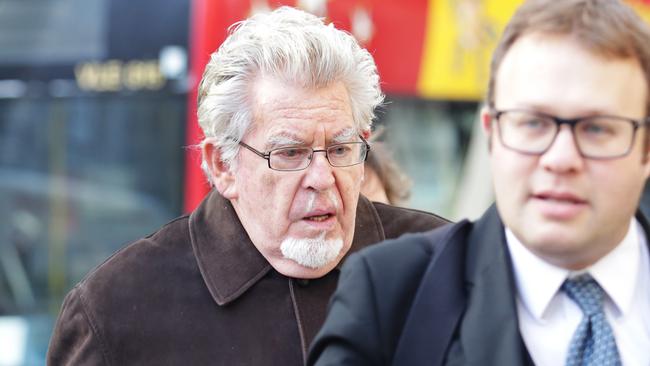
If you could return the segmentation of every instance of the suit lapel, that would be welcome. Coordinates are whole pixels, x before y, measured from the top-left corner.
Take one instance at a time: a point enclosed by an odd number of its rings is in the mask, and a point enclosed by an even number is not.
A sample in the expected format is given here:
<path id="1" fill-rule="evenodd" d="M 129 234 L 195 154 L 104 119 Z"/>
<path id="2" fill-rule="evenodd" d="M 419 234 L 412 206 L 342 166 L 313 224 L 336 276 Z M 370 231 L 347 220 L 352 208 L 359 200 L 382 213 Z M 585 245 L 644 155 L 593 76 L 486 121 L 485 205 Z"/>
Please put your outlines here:
<path id="1" fill-rule="evenodd" d="M 424 275 L 410 311 L 397 347 L 392 364 L 397 365 L 513 365 L 534 365 L 519 332 L 516 303 L 516 290 L 510 256 L 506 248 L 503 225 L 493 205 L 480 220 L 473 224 L 463 223 L 451 226 L 451 231 L 445 233 L 444 237 L 432 237 L 436 253 Z M 640 212 L 636 215 L 648 238 L 650 238 L 650 225 L 646 217 Z"/>
<path id="2" fill-rule="evenodd" d="M 404 326 L 392 363 L 394 365 L 441 365 L 447 346 L 465 306 L 465 300 L 463 280 L 463 267 L 462 262 L 465 255 L 464 236 L 469 223 L 464 222 L 457 225 L 450 226 L 432 232 L 430 240 L 435 246 L 433 258 L 424 275 Z"/>
<path id="3" fill-rule="evenodd" d="M 456 347 L 456 355 L 450 355 L 450 364 L 455 364 L 452 359 L 458 355 L 464 365 L 512 365 L 533 364 L 525 347 L 519 331 L 516 303 L 516 292 L 510 257 L 506 247 L 503 225 L 494 206 L 476 223 L 467 240 L 468 249 L 465 275 L 469 298 L 467 308 L 460 327 L 458 343 L 460 347 Z"/>
<path id="4" fill-rule="evenodd" d="M 446 235 L 430 238 L 435 246 L 434 256 L 423 278 L 405 324 L 392 365 L 469 365 L 533 365 L 519 333 L 515 300 L 514 283 L 509 256 L 506 250 L 503 227 L 495 207 L 491 207 L 480 220 L 473 224 L 465 222 L 453 226 Z"/>
<path id="5" fill-rule="evenodd" d="M 458 343 L 458 347 L 454 347 L 459 362 L 449 359 L 447 364 L 478 365 L 534 365 L 519 331 L 516 302 L 516 288 L 510 255 L 507 248 L 503 225 L 500 219 L 495 206 L 492 206 L 475 226 L 467 238 L 467 259 L 465 276 L 468 288 L 468 305 L 460 326 Z M 636 217 L 645 231 L 646 238 L 650 238 L 650 225 L 644 214 L 638 211 Z M 647 241 L 650 249 L 650 240 Z"/>

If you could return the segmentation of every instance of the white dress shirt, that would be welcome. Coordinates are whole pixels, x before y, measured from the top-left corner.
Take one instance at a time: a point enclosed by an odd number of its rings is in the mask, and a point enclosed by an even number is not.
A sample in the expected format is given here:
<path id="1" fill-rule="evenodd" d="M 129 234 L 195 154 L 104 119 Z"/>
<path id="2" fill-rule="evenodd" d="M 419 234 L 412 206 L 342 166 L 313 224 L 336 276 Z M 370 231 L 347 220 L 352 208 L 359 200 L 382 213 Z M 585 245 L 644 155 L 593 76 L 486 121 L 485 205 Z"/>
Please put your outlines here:
<path id="1" fill-rule="evenodd" d="M 605 291 L 604 311 L 613 331 L 623 365 L 638 366 L 650 366 L 650 261 L 646 237 L 640 224 L 633 218 L 626 236 L 617 247 L 590 267 L 580 272 L 574 272 L 549 264 L 532 253 L 506 227 L 506 238 L 513 264 L 517 290 L 517 307 L 519 326 L 524 342 L 535 364 L 540 366 L 553 365 L 564 365 L 570 342 L 575 331 L 583 316 L 582 311 L 560 288 L 566 278 L 587 272 L 594 278 Z"/>

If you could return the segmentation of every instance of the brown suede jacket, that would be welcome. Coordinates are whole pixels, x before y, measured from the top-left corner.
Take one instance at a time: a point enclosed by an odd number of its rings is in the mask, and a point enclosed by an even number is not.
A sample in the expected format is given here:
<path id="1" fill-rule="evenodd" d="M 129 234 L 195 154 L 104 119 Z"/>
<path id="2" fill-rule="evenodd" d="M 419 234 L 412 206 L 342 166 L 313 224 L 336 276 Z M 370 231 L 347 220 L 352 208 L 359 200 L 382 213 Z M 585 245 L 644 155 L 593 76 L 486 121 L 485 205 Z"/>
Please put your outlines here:
<path id="1" fill-rule="evenodd" d="M 310 342 L 324 321 L 328 301 L 336 286 L 339 270 L 335 269 L 322 278 L 311 280 L 288 278 L 275 271 L 252 244 L 229 202 L 213 191 L 192 214 L 172 221 L 153 234 L 127 246 L 108 259 L 71 290 L 65 299 L 51 339 L 48 354 L 48 365 L 303 365 Z M 409 232 L 425 231 L 447 223 L 444 219 L 428 213 L 370 202 L 361 196 L 358 205 L 354 240 L 349 254 L 371 244 Z"/>

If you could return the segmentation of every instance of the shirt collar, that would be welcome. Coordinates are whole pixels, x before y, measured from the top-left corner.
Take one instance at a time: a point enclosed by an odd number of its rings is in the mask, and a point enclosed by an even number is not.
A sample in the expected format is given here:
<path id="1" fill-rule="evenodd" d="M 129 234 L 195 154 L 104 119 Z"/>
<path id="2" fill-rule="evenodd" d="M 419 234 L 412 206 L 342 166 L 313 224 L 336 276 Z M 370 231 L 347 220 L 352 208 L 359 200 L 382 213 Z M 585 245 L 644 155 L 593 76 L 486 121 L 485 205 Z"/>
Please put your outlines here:
<path id="1" fill-rule="evenodd" d="M 642 246 L 645 245 L 645 238 L 642 227 L 634 217 L 629 226 L 628 232 L 620 244 L 604 257 L 589 268 L 589 272 L 605 291 L 616 306 L 618 312 L 624 315 L 631 305 L 638 280 Z"/>
<path id="2" fill-rule="evenodd" d="M 189 224 L 190 238 L 195 258 L 204 281 L 214 300 L 220 305 L 225 305 L 235 300 L 273 269 L 266 259 L 261 255 L 248 236 L 230 202 L 213 189 L 195 211 L 190 215 Z M 339 265 L 343 262 L 348 255 L 371 244 L 385 239 L 383 228 L 373 204 L 361 195 L 358 202 L 355 226 L 355 234 L 351 248 Z"/>
<path id="3" fill-rule="evenodd" d="M 570 271 L 553 265 L 541 259 L 525 247 L 516 237 L 510 229 L 506 228 L 506 240 L 512 259 L 519 298 L 528 311 L 537 319 L 541 320 L 551 301 L 558 291 L 566 278 L 574 274 Z M 618 311 L 624 314 L 629 308 L 633 298 L 641 256 L 641 250 L 645 244 L 645 236 L 641 226 L 636 219 L 632 218 L 626 236 L 612 251 L 588 268 L 580 272 L 589 272 L 605 291 L 612 300 Z"/>
<path id="4" fill-rule="evenodd" d="M 541 319 L 551 300 L 558 290 L 569 273 L 568 270 L 555 266 L 543 260 L 534 254 L 517 239 L 510 229 L 506 228 L 506 241 L 511 255 L 517 288 L 518 294 L 521 301 L 530 313 L 537 319 Z"/>

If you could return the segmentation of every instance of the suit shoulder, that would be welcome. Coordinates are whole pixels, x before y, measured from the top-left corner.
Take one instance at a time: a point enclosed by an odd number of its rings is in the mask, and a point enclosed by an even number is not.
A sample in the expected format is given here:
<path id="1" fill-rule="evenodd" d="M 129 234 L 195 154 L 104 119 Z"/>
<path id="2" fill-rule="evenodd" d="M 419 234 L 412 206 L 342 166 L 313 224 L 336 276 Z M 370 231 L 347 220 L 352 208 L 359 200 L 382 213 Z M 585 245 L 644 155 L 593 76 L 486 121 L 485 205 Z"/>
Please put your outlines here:
<path id="1" fill-rule="evenodd" d="M 376 202 L 372 202 L 382 224 L 387 239 L 395 238 L 403 234 L 427 231 L 451 223 L 451 221 L 432 213 L 415 209 L 393 206 Z"/>
<path id="2" fill-rule="evenodd" d="M 366 264 L 371 271 L 377 270 L 386 271 L 406 272 L 423 270 L 430 262 L 434 256 L 441 252 L 443 247 L 448 244 L 450 237 L 455 233 L 466 229 L 468 222 L 464 221 L 457 223 L 444 225 L 428 231 L 417 233 L 408 233 L 401 236 L 399 238 L 387 240 L 381 243 L 363 249 L 358 254 Z"/>
<path id="3" fill-rule="evenodd" d="M 378 244 L 363 249 L 359 254 L 367 261 L 371 263 L 389 261 L 404 261 L 408 262 L 412 260 L 431 256 L 433 249 L 432 243 L 428 237 L 429 231 L 418 233 L 407 233 L 397 238 L 387 240 Z"/>

